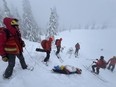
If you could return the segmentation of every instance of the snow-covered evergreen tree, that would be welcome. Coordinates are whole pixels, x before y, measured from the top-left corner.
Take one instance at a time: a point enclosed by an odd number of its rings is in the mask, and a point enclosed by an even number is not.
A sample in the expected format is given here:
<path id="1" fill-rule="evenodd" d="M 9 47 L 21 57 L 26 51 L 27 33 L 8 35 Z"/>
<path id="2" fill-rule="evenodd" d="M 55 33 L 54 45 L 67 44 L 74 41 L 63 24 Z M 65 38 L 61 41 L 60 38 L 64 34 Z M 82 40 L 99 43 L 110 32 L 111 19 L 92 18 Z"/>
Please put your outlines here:
<path id="1" fill-rule="evenodd" d="M 0 9 L 0 27 L 3 26 L 3 21 L 2 23 L 3 17 L 3 12 L 1 8 Z"/>
<path id="2" fill-rule="evenodd" d="M 12 7 L 12 9 L 13 17 L 19 20 L 19 22 L 18 20 L 20 30 L 22 35 L 22 37 L 24 37 L 23 34 L 23 28 L 24 30 L 23 25 L 23 21 L 20 15 L 19 16 L 19 12 L 17 8 L 16 7 Z"/>
<path id="3" fill-rule="evenodd" d="M 50 36 L 54 37 L 54 35 L 57 35 L 58 31 L 58 16 L 56 10 L 56 8 L 52 8 L 54 9 L 51 8 L 51 13 L 49 20 L 49 23 L 47 31 L 47 37 L 52 37 Z"/>
<path id="4" fill-rule="evenodd" d="M 10 10 L 8 7 L 6 0 L 3 0 L 3 4 L 4 8 L 2 9 L 4 9 L 4 13 L 3 17 L 12 17 Z"/>
<path id="5" fill-rule="evenodd" d="M 10 14 L 10 9 L 8 7 L 6 0 L 2 0 L 3 4 L 2 9 L 0 6 L 0 26 L 3 27 L 4 26 L 3 22 L 3 18 L 8 17 L 12 17 L 11 12 Z"/>
<path id="6" fill-rule="evenodd" d="M 31 41 L 40 41 L 41 39 L 39 34 L 40 34 L 38 25 L 37 25 L 36 21 L 35 21 L 32 13 L 30 4 L 29 0 L 23 0 L 23 12 L 24 10 L 23 15 L 23 26 L 24 30 L 23 31 L 23 35 L 25 38 L 30 40 Z"/>

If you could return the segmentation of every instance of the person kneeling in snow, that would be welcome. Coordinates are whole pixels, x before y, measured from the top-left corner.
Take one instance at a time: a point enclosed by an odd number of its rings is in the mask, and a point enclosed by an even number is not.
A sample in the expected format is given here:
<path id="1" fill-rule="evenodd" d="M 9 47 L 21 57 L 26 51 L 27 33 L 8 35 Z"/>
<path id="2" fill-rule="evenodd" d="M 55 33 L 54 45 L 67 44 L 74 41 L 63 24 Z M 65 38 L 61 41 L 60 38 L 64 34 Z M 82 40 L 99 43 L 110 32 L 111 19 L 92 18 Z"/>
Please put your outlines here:
<path id="1" fill-rule="evenodd" d="M 107 64 L 105 60 L 104 61 L 104 56 L 100 56 L 100 59 L 99 60 L 97 59 L 96 58 L 97 62 L 94 61 L 92 62 L 96 64 L 92 65 L 92 72 L 96 74 L 100 74 L 99 73 L 100 68 L 105 69 Z"/>
<path id="2" fill-rule="evenodd" d="M 75 74 L 73 73 L 81 74 L 82 72 L 82 70 L 73 66 L 68 65 L 62 66 L 64 65 L 60 66 L 58 65 L 53 67 L 55 68 L 53 69 L 52 70 L 57 73 L 68 74 Z"/>

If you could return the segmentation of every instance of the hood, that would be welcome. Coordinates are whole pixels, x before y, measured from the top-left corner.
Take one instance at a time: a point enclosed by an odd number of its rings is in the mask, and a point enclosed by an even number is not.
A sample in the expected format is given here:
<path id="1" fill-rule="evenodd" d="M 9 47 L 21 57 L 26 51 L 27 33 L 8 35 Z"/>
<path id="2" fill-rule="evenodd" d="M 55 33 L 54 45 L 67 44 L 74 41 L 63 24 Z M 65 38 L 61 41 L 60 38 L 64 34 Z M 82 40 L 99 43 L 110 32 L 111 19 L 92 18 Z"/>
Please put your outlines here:
<path id="1" fill-rule="evenodd" d="M 15 36 L 17 29 L 15 28 L 11 25 L 11 21 L 15 19 L 16 18 L 7 18 L 7 17 L 3 19 L 3 22 L 6 27 L 10 32 L 13 36 L 14 34 Z"/>

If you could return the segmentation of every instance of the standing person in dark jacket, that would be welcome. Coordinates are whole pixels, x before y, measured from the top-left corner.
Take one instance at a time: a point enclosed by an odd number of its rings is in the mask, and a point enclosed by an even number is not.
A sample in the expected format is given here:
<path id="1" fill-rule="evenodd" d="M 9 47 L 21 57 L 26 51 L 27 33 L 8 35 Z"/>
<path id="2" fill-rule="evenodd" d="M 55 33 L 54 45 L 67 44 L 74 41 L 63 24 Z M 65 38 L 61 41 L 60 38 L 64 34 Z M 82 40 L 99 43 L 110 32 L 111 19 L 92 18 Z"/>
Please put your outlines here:
<path id="1" fill-rule="evenodd" d="M 42 52 L 46 52 L 46 56 L 44 60 L 44 62 L 48 63 L 47 62 L 49 61 L 51 49 L 53 38 L 51 37 L 50 36 L 49 40 L 42 40 L 41 45 L 43 49 L 39 48 L 36 48 L 36 51 Z"/>
<path id="2" fill-rule="evenodd" d="M 79 56 L 78 55 L 79 50 L 80 48 L 80 44 L 78 42 L 75 46 L 75 57 Z"/>
<path id="3" fill-rule="evenodd" d="M 22 53 L 23 51 L 23 47 L 25 46 L 24 42 L 21 37 L 21 34 L 19 30 L 18 20 L 14 18 L 4 18 L 4 19 L 3 21 L 6 27 L 7 33 L 0 33 L 0 55 L 2 56 L 2 60 L 9 63 L 8 64 L 8 65 L 3 75 L 5 77 L 3 78 L 8 78 L 12 75 L 14 66 L 15 66 L 15 60 L 17 56 L 20 61 L 21 66 L 23 69 L 27 69 L 27 65 L 26 64 Z M 6 35 L 7 34 L 9 35 Z"/>
<path id="4" fill-rule="evenodd" d="M 61 48 L 61 44 L 62 38 L 58 39 L 57 39 L 55 44 L 57 49 L 56 54 L 57 56 L 59 53 Z"/>
<path id="5" fill-rule="evenodd" d="M 104 61 L 104 56 L 100 56 L 100 59 L 99 60 L 97 59 L 96 58 L 97 62 L 94 61 L 92 62 L 96 64 L 94 65 L 92 65 L 92 72 L 97 73 L 95 74 L 99 74 L 99 69 L 102 68 L 106 68 L 106 64 L 107 64 L 105 60 Z M 95 70 L 96 67 L 96 72 Z"/>
<path id="6" fill-rule="evenodd" d="M 109 64 L 108 68 L 107 69 L 111 70 L 113 73 L 116 63 L 116 56 L 114 56 L 108 60 L 107 64 Z"/>

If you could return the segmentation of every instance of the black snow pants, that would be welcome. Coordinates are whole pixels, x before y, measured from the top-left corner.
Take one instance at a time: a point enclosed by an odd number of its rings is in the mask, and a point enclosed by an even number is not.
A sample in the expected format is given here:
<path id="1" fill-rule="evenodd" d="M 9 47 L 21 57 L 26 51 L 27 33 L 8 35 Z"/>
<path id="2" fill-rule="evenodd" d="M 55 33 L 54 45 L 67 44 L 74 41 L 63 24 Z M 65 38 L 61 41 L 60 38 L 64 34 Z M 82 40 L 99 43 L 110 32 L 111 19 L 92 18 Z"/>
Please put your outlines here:
<path id="1" fill-rule="evenodd" d="M 99 70 L 100 68 L 96 66 L 98 65 L 92 65 L 92 71 L 96 73 L 97 74 L 99 74 Z M 96 71 L 95 69 L 96 67 Z"/>
<path id="2" fill-rule="evenodd" d="M 58 46 L 57 47 L 56 55 L 59 54 L 60 50 L 60 48 L 62 47 Z"/>
<path id="3" fill-rule="evenodd" d="M 12 75 L 14 66 L 15 66 L 15 61 L 16 57 L 19 59 L 22 69 L 26 69 L 27 67 L 26 62 L 25 64 L 25 60 L 22 53 L 16 55 L 14 54 L 10 54 L 6 55 L 8 56 L 8 65 L 3 75 L 5 77 L 3 78 L 8 78 Z"/>
<path id="4" fill-rule="evenodd" d="M 42 52 L 46 52 L 46 56 L 44 60 L 44 62 L 48 62 L 50 57 L 50 51 L 46 51 L 46 50 L 40 48 L 36 48 L 36 51 Z"/>

